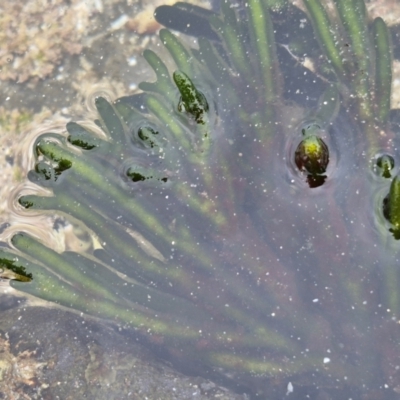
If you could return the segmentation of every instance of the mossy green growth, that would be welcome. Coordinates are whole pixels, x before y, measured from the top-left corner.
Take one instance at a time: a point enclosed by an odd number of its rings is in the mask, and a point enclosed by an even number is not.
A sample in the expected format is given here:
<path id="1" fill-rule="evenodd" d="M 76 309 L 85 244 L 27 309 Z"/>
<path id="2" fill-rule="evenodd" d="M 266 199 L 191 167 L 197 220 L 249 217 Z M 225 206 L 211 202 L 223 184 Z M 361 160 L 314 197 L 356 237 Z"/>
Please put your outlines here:
<path id="1" fill-rule="evenodd" d="M 17 257 L 10 259 L 9 254 L 2 251 L 0 251 L 0 267 L 12 271 L 15 275 L 11 278 L 17 281 L 24 282 L 30 282 L 32 279 L 32 273 L 26 272 L 26 264 L 20 263 L 19 265 L 19 261 Z"/>

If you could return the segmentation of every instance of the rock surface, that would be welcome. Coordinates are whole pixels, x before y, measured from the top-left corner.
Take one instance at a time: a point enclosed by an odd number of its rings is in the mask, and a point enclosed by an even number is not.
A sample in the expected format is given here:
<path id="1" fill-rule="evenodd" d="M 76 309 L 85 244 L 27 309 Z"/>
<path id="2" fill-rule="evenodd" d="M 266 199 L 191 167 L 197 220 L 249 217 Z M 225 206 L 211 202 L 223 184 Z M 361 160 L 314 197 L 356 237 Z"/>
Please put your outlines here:
<path id="1" fill-rule="evenodd" d="M 26 305 L 25 300 L 14 295 L 3 294 L 0 298 L 1 309 L 0 316 L 0 398 L 17 400 L 22 399 L 72 399 L 107 400 L 118 399 L 179 400 L 194 399 L 245 400 L 244 396 L 238 395 L 205 379 L 185 376 L 175 371 L 139 344 L 133 332 L 118 332 L 117 328 L 97 321 L 89 320 L 79 315 L 60 309 Z"/>

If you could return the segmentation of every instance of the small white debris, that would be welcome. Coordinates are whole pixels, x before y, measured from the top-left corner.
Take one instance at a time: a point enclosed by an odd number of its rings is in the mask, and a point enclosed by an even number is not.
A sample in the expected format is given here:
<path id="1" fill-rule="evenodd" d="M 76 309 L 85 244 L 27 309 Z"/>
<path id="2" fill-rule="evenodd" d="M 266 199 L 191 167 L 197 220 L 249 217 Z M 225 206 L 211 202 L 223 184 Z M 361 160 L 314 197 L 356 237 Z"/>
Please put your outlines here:
<path id="1" fill-rule="evenodd" d="M 319 299 L 317 298 L 315 299 L 313 299 L 312 302 L 314 303 L 318 303 L 319 301 Z"/>
<path id="2" fill-rule="evenodd" d="M 286 395 L 290 395 L 288 394 L 293 393 L 294 389 L 292 384 L 290 381 L 287 386 L 287 391 Z"/>
<path id="3" fill-rule="evenodd" d="M 122 14 L 122 15 L 111 23 L 110 30 L 113 31 L 121 29 L 124 25 L 128 22 L 129 18 L 126 14 Z"/>
<path id="4" fill-rule="evenodd" d="M 323 363 L 326 364 L 330 363 L 331 361 L 331 359 L 327 357 L 326 356 L 323 360 Z"/>
<path id="5" fill-rule="evenodd" d="M 137 64 L 137 58 L 135 56 L 131 56 L 133 57 L 128 58 L 128 65 L 132 67 L 132 66 L 136 66 Z"/>
<path id="6" fill-rule="evenodd" d="M 129 84 L 129 89 L 130 91 L 134 91 L 137 90 L 138 86 L 136 83 L 133 83 Z"/>
<path id="7" fill-rule="evenodd" d="M 104 10 L 104 8 L 102 0 L 94 0 L 94 5 L 97 12 L 102 13 Z"/>

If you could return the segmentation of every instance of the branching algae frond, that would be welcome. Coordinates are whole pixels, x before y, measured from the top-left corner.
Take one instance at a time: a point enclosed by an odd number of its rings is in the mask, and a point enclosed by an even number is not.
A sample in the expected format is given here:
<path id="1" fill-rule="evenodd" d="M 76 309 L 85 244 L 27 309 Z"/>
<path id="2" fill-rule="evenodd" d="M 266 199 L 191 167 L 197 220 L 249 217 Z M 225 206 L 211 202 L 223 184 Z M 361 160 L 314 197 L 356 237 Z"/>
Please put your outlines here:
<path id="1" fill-rule="evenodd" d="M 219 14 L 183 3 L 158 8 L 156 17 L 165 24 L 198 37 L 198 48 L 189 49 L 169 30 L 161 30 L 160 37 L 176 66 L 171 72 L 158 55 L 147 49 L 144 56 L 157 75 L 156 83 L 141 83 L 141 95 L 121 98 L 112 103 L 99 96 L 95 103 L 104 137 L 75 122 L 67 123 L 65 135 L 47 133 L 35 142 L 36 164 L 28 179 L 52 190 L 52 196 L 23 195 L 19 200 L 21 207 L 61 214 L 72 221 L 79 221 L 98 237 L 102 247 L 90 254 L 58 253 L 25 232 L 11 238 L 11 248 L 1 250 L 2 265 L 33 274 L 30 282 L 11 281 L 12 287 L 44 299 L 139 330 L 144 337 L 161 345 L 170 357 L 197 370 L 231 378 L 249 393 L 272 399 L 283 397 L 289 381 L 304 398 L 367 398 L 377 392 L 382 399 L 394 398 L 400 387 L 400 316 L 399 273 L 400 201 L 399 158 L 395 151 L 396 134 L 390 126 L 391 50 L 388 29 L 382 19 L 369 20 L 363 0 L 334 0 L 335 10 L 329 10 L 316 0 L 304 0 L 305 12 L 281 2 L 280 7 L 270 10 L 267 2 L 251 0 L 242 8 L 234 9 L 229 2 L 222 2 Z M 314 67 L 305 69 L 305 57 Z"/>

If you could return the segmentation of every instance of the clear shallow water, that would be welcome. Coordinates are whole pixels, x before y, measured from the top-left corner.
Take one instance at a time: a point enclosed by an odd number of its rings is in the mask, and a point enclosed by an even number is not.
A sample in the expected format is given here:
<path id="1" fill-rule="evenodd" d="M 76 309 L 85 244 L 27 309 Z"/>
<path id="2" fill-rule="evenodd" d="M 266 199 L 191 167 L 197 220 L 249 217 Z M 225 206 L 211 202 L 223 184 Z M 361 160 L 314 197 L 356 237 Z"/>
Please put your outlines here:
<path id="1" fill-rule="evenodd" d="M 396 155 L 390 130 L 371 155 L 358 111 L 342 98 L 339 112 L 330 122 L 322 121 L 320 133 L 331 151 L 326 183 L 312 190 L 293 162 L 293 154 L 301 138 L 300 131 L 315 118 L 318 99 L 325 85 L 313 75 L 311 80 L 301 78 L 307 71 L 286 63 L 285 50 L 280 54 L 281 78 L 285 83 L 282 96 L 271 105 L 273 123 L 261 128 L 274 133 L 263 140 L 256 116 L 265 104 L 262 98 L 249 97 L 241 81 L 234 91 L 222 80 L 219 92 L 199 75 L 192 78 L 209 101 L 211 148 L 200 151 L 204 143 L 194 135 L 205 133 L 176 107 L 180 97 L 176 90 L 165 103 L 175 105 L 170 111 L 192 143 L 173 137 L 162 115 L 154 111 L 157 116 L 137 114 L 127 117 L 122 139 L 106 142 L 82 156 L 60 138 L 61 148 L 71 152 L 72 165 L 49 183 L 57 200 L 49 206 L 31 198 L 34 208 L 57 209 L 83 220 L 100 239 L 89 246 L 87 260 L 69 252 L 44 267 L 32 267 L 33 283 L 13 283 L 14 287 L 94 315 L 115 320 L 121 325 L 138 329 L 144 338 L 175 362 L 200 374 L 209 374 L 255 395 L 282 398 L 292 386 L 299 396 L 317 398 L 395 398 L 398 382 L 398 348 L 397 243 L 389 232 L 381 210 L 391 182 L 374 176 L 371 158 L 381 151 Z M 144 123 L 160 130 L 163 146 L 153 146 L 137 133 Z M 45 265 L 50 251 L 43 259 L 34 242 L 21 243 L 21 235 L 12 244 Z M 78 162 L 90 159 L 103 183 L 102 189 L 85 174 Z M 59 161 L 42 147 L 36 161 L 52 159 L 51 166 L 57 171 Z M 133 229 L 145 237 L 131 241 L 132 252 L 117 246 L 125 243 Z M 38 168 L 30 177 L 45 186 L 46 181 Z M 73 275 L 70 271 L 78 271 L 89 277 L 95 287 Z M 102 110 L 103 130 L 111 136 L 110 123 Z M 141 175 L 134 181 L 127 179 L 130 166 Z M 26 210 L 23 214 L 24 226 L 14 227 L 35 234 L 26 224 Z M 244 97 L 238 104 L 228 97 L 233 93 Z M 257 94 L 266 89 L 261 85 L 247 91 Z M 41 287 L 41 279 L 54 278 L 47 287 Z M 57 260 L 67 262 L 67 267 L 56 270 Z M 130 276 L 131 280 L 117 277 L 116 271 Z M 84 126 L 99 134 L 92 124 Z M 115 309 L 103 300 L 108 296 Z M 101 218 L 95 224 L 92 214 Z M 147 171 L 153 167 L 159 175 Z M 87 211 L 80 204 L 92 206 Z M 239 114 L 242 106 L 246 115 Z"/>

